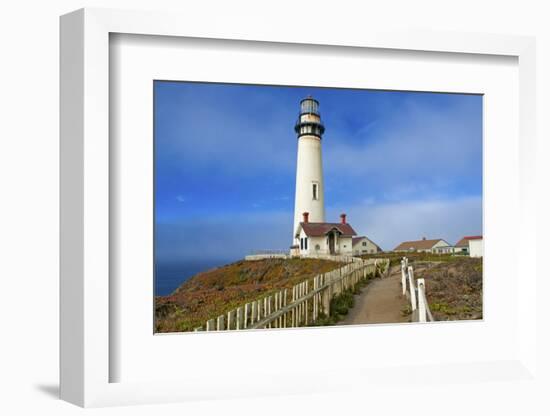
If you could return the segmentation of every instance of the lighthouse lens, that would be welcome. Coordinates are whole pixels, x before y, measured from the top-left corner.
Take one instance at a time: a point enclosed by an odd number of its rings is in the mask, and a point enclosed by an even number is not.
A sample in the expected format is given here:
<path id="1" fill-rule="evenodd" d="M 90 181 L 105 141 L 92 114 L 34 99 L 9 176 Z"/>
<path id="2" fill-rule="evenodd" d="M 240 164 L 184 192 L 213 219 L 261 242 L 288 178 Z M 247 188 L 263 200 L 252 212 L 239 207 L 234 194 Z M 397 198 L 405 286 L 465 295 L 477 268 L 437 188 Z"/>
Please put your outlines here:
<path id="1" fill-rule="evenodd" d="M 303 114 L 310 113 L 314 114 L 318 114 L 319 110 L 319 104 L 314 100 L 307 99 L 301 102 L 301 113 Z"/>

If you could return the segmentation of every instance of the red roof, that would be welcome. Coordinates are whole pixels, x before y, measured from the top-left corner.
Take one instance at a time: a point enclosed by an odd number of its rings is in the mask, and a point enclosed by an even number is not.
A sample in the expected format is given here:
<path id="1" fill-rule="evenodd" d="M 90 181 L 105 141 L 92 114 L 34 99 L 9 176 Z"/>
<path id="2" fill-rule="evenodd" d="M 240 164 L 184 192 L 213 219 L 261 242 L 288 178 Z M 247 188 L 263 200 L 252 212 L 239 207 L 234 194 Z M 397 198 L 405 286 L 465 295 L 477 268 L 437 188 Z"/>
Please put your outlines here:
<path id="1" fill-rule="evenodd" d="M 311 237 L 322 236 L 326 235 L 331 231 L 335 229 L 343 236 L 351 237 L 350 236 L 358 235 L 357 234 L 349 223 L 313 223 L 309 222 L 307 223 L 301 222 L 300 225 L 304 231 L 307 236 Z"/>
<path id="2" fill-rule="evenodd" d="M 429 250 L 433 248 L 438 242 L 442 241 L 446 241 L 442 239 L 421 239 L 423 240 L 409 241 L 403 242 L 393 249 L 396 251 L 419 250 Z"/>
<path id="3" fill-rule="evenodd" d="M 455 246 L 456 247 L 467 247 L 469 244 L 469 240 L 475 240 L 482 239 L 482 236 L 466 236 L 459 240 Z"/>

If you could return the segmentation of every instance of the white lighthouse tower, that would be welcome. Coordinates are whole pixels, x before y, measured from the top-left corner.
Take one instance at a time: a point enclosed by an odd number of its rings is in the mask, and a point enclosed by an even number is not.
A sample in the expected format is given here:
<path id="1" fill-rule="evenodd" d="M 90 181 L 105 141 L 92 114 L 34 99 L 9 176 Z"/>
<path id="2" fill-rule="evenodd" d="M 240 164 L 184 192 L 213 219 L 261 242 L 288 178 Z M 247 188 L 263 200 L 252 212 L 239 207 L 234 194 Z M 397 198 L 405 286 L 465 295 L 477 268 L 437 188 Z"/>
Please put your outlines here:
<path id="1" fill-rule="evenodd" d="M 324 190 L 321 143 L 323 134 L 325 129 L 321 121 L 319 110 L 319 102 L 310 96 L 300 101 L 300 112 L 298 120 L 295 126 L 295 130 L 298 136 L 297 168 L 296 175 L 295 206 L 292 244 L 297 244 L 296 233 L 304 213 L 308 213 L 309 221 L 313 223 L 325 223 Z"/>

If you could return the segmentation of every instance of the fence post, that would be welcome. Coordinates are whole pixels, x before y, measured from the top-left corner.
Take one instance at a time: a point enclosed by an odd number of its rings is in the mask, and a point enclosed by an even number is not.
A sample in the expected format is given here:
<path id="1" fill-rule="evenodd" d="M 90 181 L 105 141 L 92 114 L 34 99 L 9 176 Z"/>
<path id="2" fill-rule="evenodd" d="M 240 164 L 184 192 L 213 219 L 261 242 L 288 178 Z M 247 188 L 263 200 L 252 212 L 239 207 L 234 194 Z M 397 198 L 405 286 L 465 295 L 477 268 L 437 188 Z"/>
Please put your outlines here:
<path id="1" fill-rule="evenodd" d="M 247 327 L 248 318 L 250 310 L 250 303 L 246 303 L 244 307 L 244 315 L 243 328 L 246 329 Z"/>
<path id="2" fill-rule="evenodd" d="M 402 277 L 401 281 L 402 287 L 402 293 L 404 297 L 406 293 L 406 275 L 405 268 L 406 268 L 404 259 L 402 259 L 401 262 L 401 271 Z"/>
<path id="3" fill-rule="evenodd" d="M 236 329 L 238 330 L 242 328 L 242 322 L 241 324 L 242 316 L 242 307 L 238 307 L 236 311 Z"/>
<path id="4" fill-rule="evenodd" d="M 425 300 L 426 300 L 425 295 L 425 282 L 423 278 L 419 278 L 417 281 L 419 299 L 418 300 L 419 318 L 419 322 L 425 322 L 427 321 L 426 316 L 427 314 Z"/>
<path id="5" fill-rule="evenodd" d="M 323 292 L 323 306 L 324 312 L 327 317 L 330 316 L 330 282 L 329 285 Z"/>
<path id="6" fill-rule="evenodd" d="M 220 331 L 224 330 L 225 328 L 225 324 L 224 319 L 225 321 L 225 317 L 224 315 L 220 315 L 217 319 L 217 330 Z"/>
<path id="7" fill-rule="evenodd" d="M 267 316 L 269 317 L 272 313 L 273 295 L 270 295 L 268 298 L 268 307 Z M 269 326 L 269 328 L 272 328 L 273 326 L 273 321 L 270 321 Z"/>
<path id="8" fill-rule="evenodd" d="M 313 288 L 314 292 L 316 292 L 313 297 L 313 319 L 314 323 L 317 320 L 318 316 L 318 298 L 316 290 L 319 288 L 319 276 L 316 276 L 313 281 Z"/>
<path id="9" fill-rule="evenodd" d="M 299 309 L 298 326 L 299 326 L 303 323 L 304 311 L 304 303 L 302 300 L 299 304 Z M 301 282 L 299 286 L 298 299 L 302 299 L 304 295 L 304 282 Z"/>
<path id="10" fill-rule="evenodd" d="M 306 298 L 304 309 L 305 307 L 305 314 L 304 325 L 307 326 L 308 322 L 308 301 Z M 306 279 L 304 290 L 304 294 L 305 296 L 308 292 L 308 282 Z"/>
<path id="11" fill-rule="evenodd" d="M 411 301 L 412 310 L 415 311 L 417 308 L 416 291 L 414 281 L 414 273 L 413 268 L 412 266 L 408 266 L 408 274 L 409 286 Z"/>
<path id="12" fill-rule="evenodd" d="M 256 308 L 257 304 L 254 300 L 251 304 L 251 322 L 252 326 L 256 321 L 257 317 Z"/>
<path id="13" fill-rule="evenodd" d="M 206 322 L 206 331 L 214 331 L 216 329 L 215 324 L 215 320 L 213 319 L 211 319 Z"/>
<path id="14" fill-rule="evenodd" d="M 287 303 L 287 289 L 285 288 L 283 293 L 283 306 L 286 307 Z M 283 327 L 286 328 L 287 326 L 287 317 L 288 313 L 285 313 L 283 319 Z"/>
<path id="15" fill-rule="evenodd" d="M 274 313 L 277 312 L 279 303 L 279 293 L 276 292 L 274 295 L 274 306 L 273 311 Z M 273 327 L 277 328 L 278 326 L 278 318 L 271 322 L 273 322 Z"/>
<path id="16" fill-rule="evenodd" d="M 233 329 L 232 327 L 233 325 L 235 310 L 232 310 L 227 313 L 227 329 L 229 330 Z"/>
<path id="17" fill-rule="evenodd" d="M 292 308 L 292 327 L 293 329 L 296 325 L 296 307 Z M 292 304 L 293 302 L 293 305 L 296 300 L 296 286 L 295 284 L 292 288 Z"/>
<path id="18" fill-rule="evenodd" d="M 280 290 L 279 293 L 279 310 L 283 308 L 284 307 L 283 302 L 284 295 L 283 290 Z M 284 315 L 283 313 L 280 317 L 279 315 L 279 328 L 282 328 L 283 326 L 283 315 Z"/>

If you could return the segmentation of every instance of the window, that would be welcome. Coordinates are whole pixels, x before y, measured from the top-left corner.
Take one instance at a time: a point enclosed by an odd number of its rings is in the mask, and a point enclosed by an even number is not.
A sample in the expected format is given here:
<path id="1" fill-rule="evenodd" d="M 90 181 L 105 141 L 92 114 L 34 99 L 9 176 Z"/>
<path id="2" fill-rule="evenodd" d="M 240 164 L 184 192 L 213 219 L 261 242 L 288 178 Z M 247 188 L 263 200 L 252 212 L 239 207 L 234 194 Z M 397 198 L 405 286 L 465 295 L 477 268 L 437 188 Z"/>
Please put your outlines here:
<path id="1" fill-rule="evenodd" d="M 308 239 L 306 236 L 304 239 L 304 249 L 307 250 L 308 248 Z"/>
<path id="2" fill-rule="evenodd" d="M 304 248 L 304 242 L 303 240 L 305 239 L 301 238 L 300 241 L 300 249 L 303 250 Z"/>
<path id="3" fill-rule="evenodd" d="M 313 200 L 318 200 L 318 185 L 317 183 L 313 183 L 312 186 L 312 194 Z"/>
<path id="4" fill-rule="evenodd" d="M 367 245 L 367 243 L 366 242 L 362 242 L 362 246 L 366 247 Z"/>
<path id="5" fill-rule="evenodd" d="M 320 250 L 320 245 L 318 244 L 316 245 L 315 246 L 315 250 L 318 251 Z"/>

